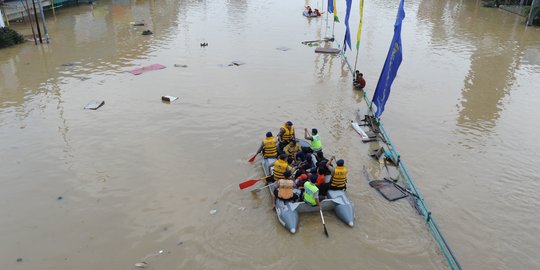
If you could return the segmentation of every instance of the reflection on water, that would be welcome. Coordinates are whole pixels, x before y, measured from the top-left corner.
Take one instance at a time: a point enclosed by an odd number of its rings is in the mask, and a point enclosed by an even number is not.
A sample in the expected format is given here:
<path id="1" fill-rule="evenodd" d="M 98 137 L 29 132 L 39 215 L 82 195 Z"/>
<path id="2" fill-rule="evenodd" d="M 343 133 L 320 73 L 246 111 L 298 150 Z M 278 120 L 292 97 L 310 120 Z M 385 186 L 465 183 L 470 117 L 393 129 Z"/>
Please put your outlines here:
<path id="1" fill-rule="evenodd" d="M 178 13 L 179 4 L 175 2 L 163 2 L 168 8 L 154 8 L 154 1 L 142 2 L 134 5 L 121 1 L 112 6 L 106 2 L 101 1 L 93 5 L 86 5 L 62 9 L 62 13 L 69 12 L 67 16 L 58 16 L 56 19 L 49 17 L 47 23 L 50 34 L 55 40 L 50 44 L 36 47 L 29 43 L 19 46 L 20 51 L 15 59 L 4 53 L 0 55 L 0 101 L 0 107 L 6 107 L 17 105 L 21 105 L 26 94 L 37 94 L 50 84 L 49 78 L 58 78 L 59 83 L 64 83 L 69 77 L 82 81 L 89 79 L 92 74 L 97 75 L 118 74 L 126 71 L 127 67 L 133 66 L 135 60 L 148 58 L 150 53 L 163 43 L 168 37 L 174 26 L 174 21 L 163 18 L 172 17 Z M 154 33 L 153 37 L 142 36 L 141 32 L 145 29 L 151 29 Z M 129 22 L 143 21 L 148 25 L 143 27 L 134 27 Z M 23 25 L 13 27 L 23 33 L 29 30 Z M 17 89 L 27 89 L 29 93 L 24 92 Z"/>
<path id="2" fill-rule="evenodd" d="M 494 128 L 501 112 L 504 108 L 505 97 L 509 95 L 516 78 L 514 75 L 521 67 L 525 50 L 530 50 L 530 44 L 523 39 L 524 31 L 521 18 L 504 12 L 497 12 L 475 5 L 466 5 L 453 1 L 440 1 L 422 0 L 419 5 L 417 18 L 431 28 L 431 47 L 439 49 L 449 49 L 464 55 L 469 54 L 469 73 L 464 77 L 457 120 L 458 132 L 478 137 L 471 143 L 482 143 L 481 137 L 485 135 Z M 503 20 L 503 24 L 492 24 L 497 20 Z M 523 41 L 519 43 L 516 39 Z"/>

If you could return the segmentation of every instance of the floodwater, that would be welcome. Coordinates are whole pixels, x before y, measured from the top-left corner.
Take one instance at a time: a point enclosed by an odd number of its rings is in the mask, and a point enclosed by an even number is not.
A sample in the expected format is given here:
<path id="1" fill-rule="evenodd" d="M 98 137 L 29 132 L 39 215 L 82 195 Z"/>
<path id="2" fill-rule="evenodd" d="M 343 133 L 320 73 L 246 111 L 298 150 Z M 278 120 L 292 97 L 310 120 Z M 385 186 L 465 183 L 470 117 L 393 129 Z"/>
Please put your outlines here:
<path id="1" fill-rule="evenodd" d="M 135 1 L 106 1 L 60 9 L 46 17 L 52 43 L 38 47 L 31 43 L 0 50 L 0 258 L 1 269 L 134 269 L 137 262 L 146 261 L 149 269 L 442 269 L 449 267 L 420 215 L 404 200 L 388 203 L 368 185 L 361 170 L 365 165 L 374 177 L 385 176 L 385 171 L 367 155 L 378 143 L 363 144 L 349 122 L 367 109 L 360 93 L 352 89 L 349 68 L 338 56 L 318 55 L 301 41 L 320 39 L 332 33 L 324 18 L 307 19 L 300 15 L 305 4 L 321 8 L 321 2 L 263 1 L 246 0 L 206 1 Z M 540 100 L 537 84 L 540 79 L 540 28 L 525 27 L 523 18 L 500 10 L 482 8 L 479 1 L 407 0 L 402 36 L 404 58 L 383 118 L 384 125 L 464 269 L 540 269 L 540 219 L 538 147 Z M 263 175 L 260 166 L 246 163 L 269 129 L 276 133 L 282 122 L 292 120 L 301 136 L 303 128 L 319 128 L 326 154 L 344 158 L 349 169 L 348 193 L 356 208 L 356 225 L 350 229 L 331 213 L 324 213 L 330 237 L 325 239 L 318 213 L 301 215 L 299 230 L 294 236 L 283 229 L 272 211 L 270 195 L 237 189 L 240 182 Z M 367 95 L 372 96 L 392 35 L 398 1 L 366 1 L 358 65 L 368 82 Z M 125 71 L 156 63 L 166 65 L 165 69 L 134 76 Z M 352 37 L 357 36 L 358 8 L 355 2 L 350 20 Z M 82 110 L 90 100 L 105 100 L 105 105 L 97 111 Z M 344 23 L 335 25 L 335 38 L 342 44 Z M 179 100 L 169 104 L 161 103 L 161 95 L 179 96 Z M 345 1 L 338 1 L 339 20 L 344 21 Z M 29 35 L 29 26 L 19 24 L 12 27 Z M 148 27 L 136 27 L 129 24 L 143 19 Z M 152 29 L 153 36 L 141 36 L 144 29 Z M 346 53 L 354 65 L 355 50 Z M 232 61 L 243 61 L 245 65 L 227 66 Z"/>

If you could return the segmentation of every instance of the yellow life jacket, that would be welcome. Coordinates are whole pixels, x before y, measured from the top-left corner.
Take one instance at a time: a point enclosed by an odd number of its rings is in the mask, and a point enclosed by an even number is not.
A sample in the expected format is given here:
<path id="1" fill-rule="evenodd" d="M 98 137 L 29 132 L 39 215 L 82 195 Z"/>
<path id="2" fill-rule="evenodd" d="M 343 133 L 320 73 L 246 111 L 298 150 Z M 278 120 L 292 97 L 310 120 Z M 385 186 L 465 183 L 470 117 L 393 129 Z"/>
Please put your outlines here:
<path id="1" fill-rule="evenodd" d="M 334 171 L 334 173 L 332 177 L 330 186 L 337 189 L 343 189 L 346 187 L 347 177 L 347 169 L 343 166 L 337 166 Z"/>
<path id="2" fill-rule="evenodd" d="M 282 179 L 278 181 L 278 198 L 285 200 L 290 199 L 293 197 L 293 187 L 294 183 L 292 180 L 288 180 Z"/>
<path id="3" fill-rule="evenodd" d="M 284 132 L 281 137 L 282 141 L 289 142 L 295 135 L 294 127 L 291 127 L 290 131 L 286 126 L 286 124 L 283 124 L 282 127 L 284 130 Z"/>
<path id="4" fill-rule="evenodd" d="M 276 157 L 277 155 L 277 148 L 276 141 L 274 137 L 266 137 L 263 142 L 263 156 L 266 157 Z"/>
<path id="5" fill-rule="evenodd" d="M 274 164 L 274 169 L 273 173 L 274 175 L 274 180 L 284 179 L 284 173 L 287 169 L 288 168 L 288 164 L 287 161 L 278 159 Z"/>

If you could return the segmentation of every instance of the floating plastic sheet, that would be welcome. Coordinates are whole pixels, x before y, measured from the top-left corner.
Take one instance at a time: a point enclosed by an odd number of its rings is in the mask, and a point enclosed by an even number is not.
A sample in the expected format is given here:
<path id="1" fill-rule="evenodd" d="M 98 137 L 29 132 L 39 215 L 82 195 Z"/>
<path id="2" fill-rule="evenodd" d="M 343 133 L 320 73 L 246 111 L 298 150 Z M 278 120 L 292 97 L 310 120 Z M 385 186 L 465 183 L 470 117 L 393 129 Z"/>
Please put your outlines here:
<path id="1" fill-rule="evenodd" d="M 134 75 L 139 75 L 146 72 L 151 71 L 158 70 L 166 68 L 166 67 L 160 64 L 155 64 L 147 66 L 137 69 L 136 69 L 129 71 L 128 72 Z"/>
<path id="2" fill-rule="evenodd" d="M 105 103 L 102 99 L 101 101 L 91 100 L 84 108 L 84 109 L 95 110 L 96 110 L 105 104 Z"/>

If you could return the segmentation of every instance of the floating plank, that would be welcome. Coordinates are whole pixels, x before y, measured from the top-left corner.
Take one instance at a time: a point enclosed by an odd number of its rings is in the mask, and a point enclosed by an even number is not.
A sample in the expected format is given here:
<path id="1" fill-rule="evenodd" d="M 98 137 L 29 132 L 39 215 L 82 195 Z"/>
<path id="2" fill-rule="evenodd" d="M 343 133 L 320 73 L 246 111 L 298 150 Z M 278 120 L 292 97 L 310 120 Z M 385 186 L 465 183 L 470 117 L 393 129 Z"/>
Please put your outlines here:
<path id="1" fill-rule="evenodd" d="M 145 72 L 150 71 L 162 69 L 166 68 L 166 67 L 160 64 L 155 64 L 147 66 L 137 69 L 136 69 L 129 71 L 128 72 L 134 75 L 139 75 Z"/>
<path id="2" fill-rule="evenodd" d="M 167 102 L 172 102 L 178 99 L 178 97 L 172 96 L 162 96 L 162 101 Z"/>
<path id="3" fill-rule="evenodd" d="M 95 110 L 96 110 L 105 104 L 105 103 L 102 99 L 101 101 L 91 100 L 84 108 L 84 109 Z"/>
<path id="4" fill-rule="evenodd" d="M 321 53 L 336 54 L 340 53 L 340 49 L 334 48 L 325 48 L 319 47 L 315 49 L 315 53 Z"/>

